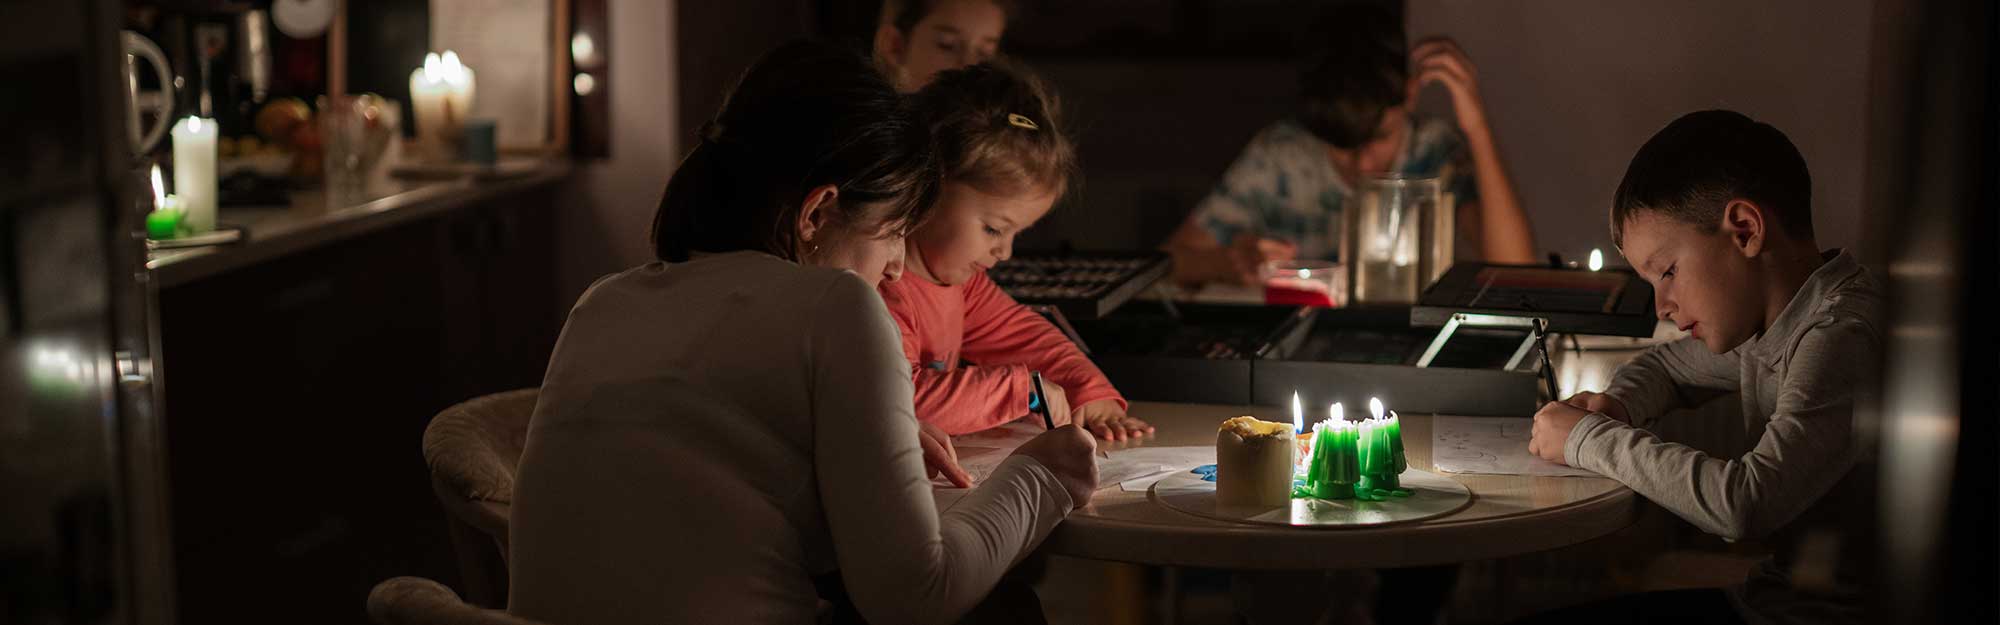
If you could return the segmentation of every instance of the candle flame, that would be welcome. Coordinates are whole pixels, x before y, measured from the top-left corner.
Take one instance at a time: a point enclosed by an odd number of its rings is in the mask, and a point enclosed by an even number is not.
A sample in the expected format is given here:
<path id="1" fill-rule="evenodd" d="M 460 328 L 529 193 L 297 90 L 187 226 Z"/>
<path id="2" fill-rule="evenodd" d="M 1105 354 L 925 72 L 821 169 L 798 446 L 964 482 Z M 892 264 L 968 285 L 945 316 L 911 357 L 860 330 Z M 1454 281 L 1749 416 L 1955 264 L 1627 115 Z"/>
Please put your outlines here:
<path id="1" fill-rule="evenodd" d="M 1599 271 L 1603 266 L 1603 255 L 1600 249 L 1593 248 L 1589 256 L 1588 263 L 1588 268 L 1592 271 Z"/>
<path id="2" fill-rule="evenodd" d="M 155 201 L 154 208 L 157 210 L 164 207 L 165 203 L 165 190 L 160 167 L 155 163 L 151 168 L 150 175 L 153 197 Z"/>
<path id="3" fill-rule="evenodd" d="M 1376 397 L 1371 397 L 1369 401 L 1369 409 L 1373 419 L 1381 419 L 1384 415 L 1384 407 L 1381 401 Z"/>
<path id="4" fill-rule="evenodd" d="M 451 50 L 444 50 L 444 80 L 453 84 L 461 84 L 466 81 L 466 65 L 458 61 L 458 53 Z"/>
<path id="5" fill-rule="evenodd" d="M 1329 407 L 1330 416 L 1335 422 L 1345 421 L 1344 410 L 1344 405 L 1340 402 L 1334 402 Z"/>
<path id="6" fill-rule="evenodd" d="M 202 129 L 202 118 L 193 116 L 187 117 L 186 126 L 187 130 L 192 133 L 199 133 Z"/>
<path id="7" fill-rule="evenodd" d="M 1303 268 L 1297 270 L 1297 277 L 1300 279 L 1310 279 L 1310 270 Z"/>
<path id="8" fill-rule="evenodd" d="M 1303 430 L 1304 426 L 1302 406 L 1299 394 L 1295 390 L 1292 400 L 1292 406 L 1294 430 L 1295 433 Z"/>

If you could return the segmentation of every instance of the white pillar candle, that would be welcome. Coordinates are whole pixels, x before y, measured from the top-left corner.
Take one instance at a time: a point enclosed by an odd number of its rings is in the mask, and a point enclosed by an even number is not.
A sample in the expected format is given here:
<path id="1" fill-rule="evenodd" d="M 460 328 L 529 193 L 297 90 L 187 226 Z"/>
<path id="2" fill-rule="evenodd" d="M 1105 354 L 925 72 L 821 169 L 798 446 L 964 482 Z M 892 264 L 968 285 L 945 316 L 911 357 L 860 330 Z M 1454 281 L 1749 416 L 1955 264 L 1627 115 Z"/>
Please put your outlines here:
<path id="1" fill-rule="evenodd" d="M 190 232 L 201 233 L 213 231 L 216 223 L 218 174 L 217 169 L 217 143 L 219 127 L 214 120 L 190 116 L 175 124 L 170 132 L 174 157 L 175 194 L 179 199 L 181 209 L 185 211 L 185 222 Z"/>
<path id="2" fill-rule="evenodd" d="M 1260 421 L 1248 415 L 1226 420 L 1219 429 L 1217 439 L 1217 502 L 1224 506 L 1276 507 L 1289 505 L 1295 465 L 1295 437 L 1289 424 Z"/>
<path id="3" fill-rule="evenodd" d="M 433 53 L 427 54 L 424 65 L 413 71 L 410 80 L 410 87 L 417 139 L 435 158 L 449 159 L 473 103 L 475 88 L 475 72 L 462 64 L 455 52 L 447 50 L 443 54 Z"/>

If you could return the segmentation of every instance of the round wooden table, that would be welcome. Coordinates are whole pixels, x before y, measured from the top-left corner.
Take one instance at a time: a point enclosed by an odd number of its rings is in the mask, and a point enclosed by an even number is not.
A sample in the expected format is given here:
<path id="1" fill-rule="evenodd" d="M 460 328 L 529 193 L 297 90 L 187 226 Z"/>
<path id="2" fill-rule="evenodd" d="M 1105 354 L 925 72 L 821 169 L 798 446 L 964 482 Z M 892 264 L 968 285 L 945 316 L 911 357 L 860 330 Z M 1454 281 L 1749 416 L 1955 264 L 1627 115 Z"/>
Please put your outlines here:
<path id="1" fill-rule="evenodd" d="M 1449 515 L 1412 523 L 1365 529 L 1316 529 L 1235 523 L 1183 514 L 1149 499 L 1148 492 L 1127 492 L 1112 483 L 1096 492 L 1090 505 L 1076 511 L 1052 533 L 1042 548 L 1056 555 L 1164 566 L 1184 566 L 1239 570 L 1311 570 L 1427 566 L 1503 557 L 1564 547 L 1603 536 L 1633 523 L 1639 507 L 1634 492 L 1608 478 L 1442 474 L 1467 486 L 1474 493 L 1471 505 Z M 1290 421 L 1289 411 L 1282 408 L 1134 402 L 1128 412 L 1157 426 L 1156 436 L 1143 440 L 1101 444 L 1106 450 L 1155 445 L 1176 446 L 1213 445 L 1218 424 L 1229 417 L 1246 414 L 1273 421 Z M 1409 467 L 1431 472 L 1431 417 L 1401 414 Z"/>

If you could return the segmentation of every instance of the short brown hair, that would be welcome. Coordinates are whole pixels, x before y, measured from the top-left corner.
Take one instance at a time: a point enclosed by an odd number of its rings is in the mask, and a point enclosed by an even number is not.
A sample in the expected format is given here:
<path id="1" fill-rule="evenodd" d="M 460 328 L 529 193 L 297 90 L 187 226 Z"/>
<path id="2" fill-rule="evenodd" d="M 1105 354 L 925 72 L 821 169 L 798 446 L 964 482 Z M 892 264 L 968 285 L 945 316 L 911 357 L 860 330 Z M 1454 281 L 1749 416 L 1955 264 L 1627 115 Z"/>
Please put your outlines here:
<path id="1" fill-rule="evenodd" d="M 1788 137 L 1773 126 L 1729 110 L 1705 110 L 1682 115 L 1663 128 L 1638 149 L 1613 196 L 1610 225 L 1614 243 L 1622 249 L 1625 224 L 1641 212 L 1655 212 L 1709 234 L 1719 229 L 1725 206 L 1733 199 L 1750 200 L 1775 217 L 1776 230 L 1801 241 L 1813 241 L 1810 174 L 1806 161 Z"/>
<path id="2" fill-rule="evenodd" d="M 1015 193 L 1026 189 L 1051 190 L 1060 196 L 1073 188 L 1081 178 L 1074 147 L 1063 130 L 1058 99 L 1043 81 L 1026 69 L 1005 61 L 991 61 L 977 65 L 940 72 L 930 84 L 913 96 L 919 113 L 927 119 L 946 180 L 964 182 L 992 193 Z"/>

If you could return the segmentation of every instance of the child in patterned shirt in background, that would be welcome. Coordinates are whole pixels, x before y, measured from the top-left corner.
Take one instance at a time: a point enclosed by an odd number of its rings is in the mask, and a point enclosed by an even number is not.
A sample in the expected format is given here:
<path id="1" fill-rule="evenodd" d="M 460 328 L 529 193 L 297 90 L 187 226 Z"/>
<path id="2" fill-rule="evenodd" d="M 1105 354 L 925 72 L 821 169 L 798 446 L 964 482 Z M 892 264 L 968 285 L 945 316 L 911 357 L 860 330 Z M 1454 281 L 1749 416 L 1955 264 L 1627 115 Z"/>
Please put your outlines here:
<path id="1" fill-rule="evenodd" d="M 1334 9 L 1313 31 L 1323 43 L 1301 72 L 1302 106 L 1293 117 L 1276 121 L 1259 132 L 1163 247 L 1173 255 L 1175 280 L 1184 284 L 1215 282 L 1256 284 L 1259 265 L 1268 260 L 1313 259 L 1338 261 L 1344 218 L 1365 177 L 1389 173 L 1438 178 L 1455 198 L 1457 231 L 1467 233 L 1468 254 L 1490 262 L 1531 263 L 1535 258 L 1531 228 L 1499 157 L 1477 86 L 1475 68 L 1457 44 L 1448 39 L 1428 39 L 1406 53 L 1402 27 L 1395 17 L 1374 6 L 1358 5 Z M 1421 87 L 1435 81 L 1449 91 L 1457 123 L 1415 116 L 1409 107 Z"/>

